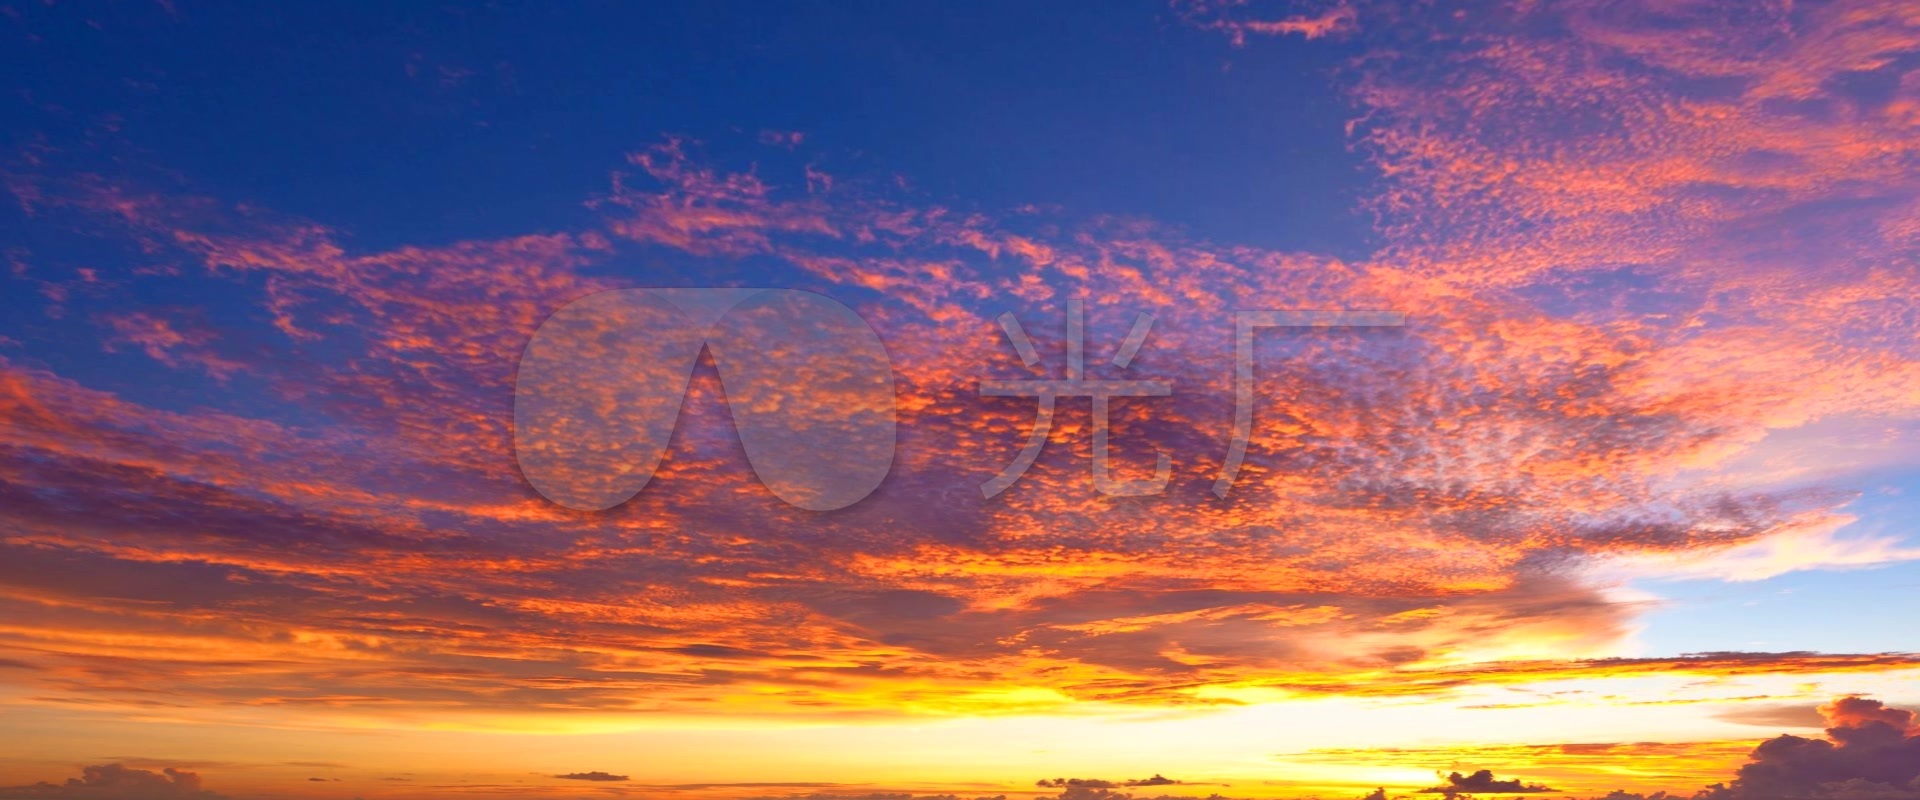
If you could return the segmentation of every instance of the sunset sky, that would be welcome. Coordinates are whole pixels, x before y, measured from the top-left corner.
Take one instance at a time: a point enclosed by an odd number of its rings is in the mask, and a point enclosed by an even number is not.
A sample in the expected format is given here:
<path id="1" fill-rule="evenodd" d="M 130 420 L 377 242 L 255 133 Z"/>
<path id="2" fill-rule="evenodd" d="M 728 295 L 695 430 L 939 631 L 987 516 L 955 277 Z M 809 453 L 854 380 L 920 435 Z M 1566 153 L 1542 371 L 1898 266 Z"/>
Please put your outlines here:
<path id="1" fill-rule="evenodd" d="M 1316 0 L 1081 3 L 89 3 L 0 1 L 0 798 L 810 797 L 1269 798 L 1411 795 L 1479 770 L 1568 797 L 1735 785 L 1750 800 L 1796 767 L 1770 739 L 1845 757 L 1845 774 L 1919 794 L 1920 668 L 1920 5 L 1909 0 Z M 831 363 L 790 360 L 784 386 L 821 404 L 754 403 L 716 344 L 700 359 L 664 461 L 636 497 L 603 512 L 557 504 L 515 445 L 516 380 L 541 322 L 596 291 L 751 286 L 812 291 L 852 308 L 885 345 L 897 430 L 892 465 L 870 496 L 828 512 L 788 504 L 734 422 L 848 409 Z M 1085 302 L 1088 379 L 1167 382 L 1169 394 L 1112 401 L 1112 473 L 1139 481 L 1170 460 L 1165 492 L 1113 497 L 1095 486 L 1092 403 L 1060 398 L 1043 455 L 1004 493 L 981 491 L 1027 444 L 1038 400 L 983 395 L 982 381 L 1065 379 L 1073 300 Z M 1234 432 L 1236 311 L 1404 314 L 1404 326 L 1256 333 L 1251 438 L 1230 493 L 1214 495 Z M 1137 357 L 1114 363 L 1140 313 L 1154 320 Z M 581 401 L 612 416 L 638 411 L 618 392 Z M 1000 321 L 1011 312 L 1038 359 L 1027 365 Z M 794 358 L 793 336 L 764 335 L 767 353 Z M 820 465 L 853 445 L 824 439 Z"/>

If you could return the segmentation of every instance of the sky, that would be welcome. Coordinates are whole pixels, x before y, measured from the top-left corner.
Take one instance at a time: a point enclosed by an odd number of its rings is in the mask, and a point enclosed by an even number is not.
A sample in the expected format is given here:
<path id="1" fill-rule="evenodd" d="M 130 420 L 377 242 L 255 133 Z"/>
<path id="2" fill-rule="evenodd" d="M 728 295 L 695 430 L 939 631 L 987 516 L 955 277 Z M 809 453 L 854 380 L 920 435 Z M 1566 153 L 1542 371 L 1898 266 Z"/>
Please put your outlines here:
<path id="1" fill-rule="evenodd" d="M 0 2 L 0 798 L 682 797 L 859 800 L 1251 798 L 1708 792 L 1708 800 L 1920 798 L 1920 302 L 1920 7 L 1903 0 L 1522 0 L 1450 3 L 1300 0 L 1121 3 L 279 4 Z M 772 289 L 698 322 L 688 289 Z M 1383 325 L 1246 328 L 1296 313 Z M 1085 378 L 1121 396 L 1093 399 L 1072 380 L 1080 315 Z M 1223 475 L 1242 412 L 1250 422 L 1237 474 Z"/>

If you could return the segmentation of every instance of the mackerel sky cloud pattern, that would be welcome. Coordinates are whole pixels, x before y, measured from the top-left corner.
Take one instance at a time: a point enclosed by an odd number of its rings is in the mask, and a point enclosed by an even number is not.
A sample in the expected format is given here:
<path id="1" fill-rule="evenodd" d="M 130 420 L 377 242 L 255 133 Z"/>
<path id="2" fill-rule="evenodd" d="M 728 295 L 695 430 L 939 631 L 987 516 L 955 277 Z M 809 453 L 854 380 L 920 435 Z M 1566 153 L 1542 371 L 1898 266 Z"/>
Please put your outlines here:
<path id="1" fill-rule="evenodd" d="M 748 119 L 695 131 L 638 129 L 575 186 L 543 184 L 531 220 L 458 234 L 372 230 L 167 161 L 139 123 L 37 94 L 5 141 L 7 311 L 0 344 L 0 703 L 66 735 L 132 723 L 288 730 L 606 733 L 626 725 L 971 725 L 996 718 L 1199 719 L 1278 702 L 1391 707 L 1630 708 L 1661 714 L 1809 709 L 1840 694 L 1911 685 L 1920 657 L 1910 631 L 1872 631 L 1872 646 L 1801 645 L 1790 632 L 1748 648 L 1650 646 L 1665 587 L 1768 585 L 1786 576 L 1914 574 L 1910 477 L 1920 450 L 1920 6 L 1899 0 L 1810 3 L 1575 0 L 1563 3 L 1197 3 L 1141 12 L 1224 81 L 1274 49 L 1313 48 L 1339 101 L 1366 241 L 1321 249 L 1229 240 L 1184 220 L 946 195 L 825 132 Z M 1633 787 L 1689 789 L 1731 777 L 1752 750 L 1724 719 L 1692 741 L 1664 743 L 1657 725 L 1600 754 L 1560 742 L 1411 740 L 1293 749 L 1291 765 L 1392 764 L 1407 792 L 1476 769 L 1581 793 L 1616 761 L 1672 758 L 1676 766 Z M 1034 425 L 1034 398 L 981 396 L 981 382 L 1061 379 L 1072 299 L 1085 298 L 1088 379 L 1166 381 L 1172 394 L 1112 401 L 1113 477 L 1148 480 L 1164 452 L 1171 475 L 1159 495 L 1109 496 L 1094 487 L 1091 404 L 1062 397 L 1044 451 L 1017 483 L 988 498 L 978 488 L 1015 460 Z M 742 313 L 734 327 L 666 324 L 660 302 L 568 318 L 581 302 L 715 287 L 772 287 L 841 304 L 872 332 L 841 358 L 809 359 L 804 327 Z M 1404 313 L 1404 327 L 1258 332 L 1253 433 L 1231 494 L 1213 493 L 1234 432 L 1234 314 L 1255 309 Z M 464 92 L 538 92 L 510 61 L 465 63 L 422 46 L 408 90 L 424 115 L 463 113 Z M 556 794 L 654 788 L 638 764 L 567 759 L 523 770 Z M 73 20 L 22 11 L 6 36 L 65 41 Z M 811 453 L 854 474 L 883 450 L 889 469 L 837 483 L 790 467 Z M 637 372 L 686 389 L 683 400 L 621 389 Z M 1041 358 L 1027 365 L 998 322 L 1011 311 Z M 561 357 L 540 349 L 555 320 L 580 323 Z M 1143 311 L 1152 331 L 1122 369 L 1113 363 Z M 632 343 L 606 331 L 646 329 L 648 351 L 580 353 Z M 435 796 L 398 779 L 363 796 Z M 74 765 L 104 753 L 22 755 Z"/>

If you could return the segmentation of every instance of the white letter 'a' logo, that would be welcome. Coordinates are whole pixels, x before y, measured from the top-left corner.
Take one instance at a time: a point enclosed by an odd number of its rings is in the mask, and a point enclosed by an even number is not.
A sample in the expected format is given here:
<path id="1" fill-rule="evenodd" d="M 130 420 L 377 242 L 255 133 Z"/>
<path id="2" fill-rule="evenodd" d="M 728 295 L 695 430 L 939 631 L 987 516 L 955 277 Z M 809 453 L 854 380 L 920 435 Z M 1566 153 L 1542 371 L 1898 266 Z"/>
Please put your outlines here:
<path id="1" fill-rule="evenodd" d="M 889 472 L 895 449 L 895 397 L 890 361 L 874 330 L 848 307 L 816 293 L 783 289 L 700 288 L 696 289 L 617 289 L 592 294 L 566 305 L 541 325 L 523 352 L 516 381 L 514 447 L 522 472 L 537 491 L 559 505 L 580 510 L 603 510 L 623 503 L 646 487 L 666 450 L 702 347 L 712 354 L 740 440 L 756 475 L 773 494 L 791 505 L 820 512 L 846 507 L 868 496 Z"/>

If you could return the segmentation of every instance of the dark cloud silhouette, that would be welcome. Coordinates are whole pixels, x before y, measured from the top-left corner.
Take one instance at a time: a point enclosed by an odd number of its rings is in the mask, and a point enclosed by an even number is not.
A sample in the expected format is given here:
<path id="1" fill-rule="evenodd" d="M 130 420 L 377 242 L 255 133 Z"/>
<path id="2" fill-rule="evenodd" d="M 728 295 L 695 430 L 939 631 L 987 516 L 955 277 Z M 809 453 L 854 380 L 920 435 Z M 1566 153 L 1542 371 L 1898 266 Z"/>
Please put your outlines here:
<path id="1" fill-rule="evenodd" d="M 1911 711 L 1887 707 L 1881 701 L 1849 695 L 1820 708 L 1829 725 L 1826 740 L 1785 734 L 1758 745 L 1730 784 L 1714 786 L 1702 794 L 1705 800 L 1779 800 L 1786 798 L 1920 800 L 1920 730 Z"/>
<path id="2" fill-rule="evenodd" d="M 745 800 L 1007 800 L 1006 794 L 968 798 L 953 794 L 916 795 L 909 792 L 873 792 L 864 794 L 848 794 L 816 793 L 800 795 L 785 795 L 745 798 Z"/>
<path id="3" fill-rule="evenodd" d="M 1828 726 L 1823 739 L 1784 734 L 1759 744 L 1729 783 L 1715 784 L 1693 794 L 1611 792 L 1594 800 L 1920 800 L 1920 715 L 1868 698 L 1847 695 L 1816 709 Z M 117 763 L 84 767 L 81 776 L 60 784 L 44 783 L 0 788 L 0 800 L 41 800 L 45 798 L 73 798 L 77 800 L 225 800 L 225 796 L 204 788 L 198 774 L 173 767 L 152 771 Z M 1215 793 L 1205 797 L 1146 796 L 1126 792 L 1127 788 L 1175 785 L 1183 782 L 1157 773 L 1150 777 L 1124 780 L 1062 777 L 1038 780 L 1036 786 L 1061 790 L 1052 800 L 1229 800 Z M 1469 773 L 1451 772 L 1441 785 L 1415 791 L 1415 795 L 1539 794 L 1561 791 L 1518 779 L 1498 779 L 1490 768 Z M 955 795 L 920 796 L 880 792 L 863 795 L 788 795 L 783 800 L 806 797 L 816 800 L 965 800 Z M 1804 707 L 1785 705 L 1756 710 L 1754 723 L 1771 714 L 1790 724 L 1803 718 Z M 596 782 L 625 782 L 630 777 L 598 771 L 553 775 L 560 779 Z M 1383 788 L 1367 794 L 1364 800 L 1385 800 L 1394 796 Z"/>
<path id="4" fill-rule="evenodd" d="M 0 800 L 27 800 L 41 798 L 75 798 L 81 800 L 224 800 L 225 796 L 203 788 L 199 774 L 168 768 L 158 772 L 129 768 L 120 764 L 84 766 L 81 777 L 69 779 L 61 785 L 43 782 L 30 785 L 0 788 Z"/>
<path id="5" fill-rule="evenodd" d="M 591 771 L 556 775 L 552 777 L 560 779 L 605 782 L 619 782 L 629 780 L 629 776 L 612 774 L 602 771 Z"/>
<path id="6" fill-rule="evenodd" d="M 1709 786 L 1692 793 L 1614 791 L 1592 800 L 1920 800 L 1920 714 L 1865 697 L 1845 696 L 1819 707 L 1780 704 L 1715 714 L 1718 718 L 1752 724 L 1774 724 L 1810 727 L 1809 714 L 1826 723 L 1825 739 L 1783 734 L 1757 745 L 1731 782 Z M 1450 772 L 1441 785 L 1414 791 L 1412 795 L 1439 794 L 1448 796 L 1557 793 L 1561 790 L 1515 778 L 1501 780 L 1488 768 L 1469 773 Z M 1172 797 L 1137 798 L 1120 788 L 1181 783 L 1157 774 L 1151 778 L 1126 781 L 1072 778 L 1041 779 L 1036 786 L 1063 790 L 1053 800 L 1192 800 Z M 1539 745 L 1535 748 L 1603 754 L 1631 763 L 1637 756 L 1658 755 L 1674 744 L 1604 744 Z M 1386 800 L 1409 797 L 1379 787 L 1360 800 Z M 1215 794 L 1206 800 L 1226 800 Z"/>
<path id="7" fill-rule="evenodd" d="M 1152 777 L 1143 779 L 1132 779 L 1121 781 L 1113 781 L 1098 779 L 1064 778 L 1042 779 L 1036 782 L 1036 786 L 1044 788 L 1060 788 L 1083 787 L 1095 789 L 1108 789 L 1122 787 L 1133 787 L 1175 785 L 1183 782 L 1168 778 L 1156 773 Z"/>
<path id="8" fill-rule="evenodd" d="M 1084 787 L 1106 789 L 1120 785 L 1115 782 L 1099 779 L 1063 778 L 1054 778 L 1052 779 L 1042 779 L 1036 782 L 1036 787 L 1049 788 Z"/>
<path id="9" fill-rule="evenodd" d="M 1108 788 L 1083 785 L 1070 785 L 1059 794 L 1056 800 L 1229 800 L 1216 793 L 1203 798 L 1188 796 L 1157 795 L 1150 797 L 1143 795 L 1137 795 Z"/>
<path id="10" fill-rule="evenodd" d="M 1481 769 L 1468 776 L 1456 771 L 1445 776 L 1446 784 L 1421 790 L 1421 793 L 1438 793 L 1450 795 L 1469 793 L 1541 793 L 1558 791 L 1540 784 L 1527 784 L 1518 779 L 1496 780 L 1491 770 Z"/>

